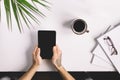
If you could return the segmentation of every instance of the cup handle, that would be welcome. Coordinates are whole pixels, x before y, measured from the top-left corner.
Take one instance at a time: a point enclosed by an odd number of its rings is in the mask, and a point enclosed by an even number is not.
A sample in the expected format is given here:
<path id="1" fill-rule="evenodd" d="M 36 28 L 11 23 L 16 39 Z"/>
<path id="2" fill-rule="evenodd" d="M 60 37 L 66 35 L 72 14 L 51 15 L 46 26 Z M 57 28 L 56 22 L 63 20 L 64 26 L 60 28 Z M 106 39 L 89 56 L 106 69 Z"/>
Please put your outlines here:
<path id="1" fill-rule="evenodd" d="M 86 30 L 87 33 L 89 33 L 89 30 Z"/>

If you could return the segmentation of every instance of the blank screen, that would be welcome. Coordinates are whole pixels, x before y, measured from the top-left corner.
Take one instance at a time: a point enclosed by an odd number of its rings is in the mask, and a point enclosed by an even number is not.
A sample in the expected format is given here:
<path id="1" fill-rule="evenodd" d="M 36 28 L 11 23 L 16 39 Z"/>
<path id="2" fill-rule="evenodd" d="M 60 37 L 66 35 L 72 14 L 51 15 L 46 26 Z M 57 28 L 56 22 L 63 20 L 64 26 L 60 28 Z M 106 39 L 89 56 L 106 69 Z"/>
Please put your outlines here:
<path id="1" fill-rule="evenodd" d="M 53 55 L 53 46 L 57 45 L 56 44 L 56 32 L 54 31 L 38 31 L 38 46 L 41 50 L 41 52 L 40 56 L 44 59 L 51 59 Z"/>

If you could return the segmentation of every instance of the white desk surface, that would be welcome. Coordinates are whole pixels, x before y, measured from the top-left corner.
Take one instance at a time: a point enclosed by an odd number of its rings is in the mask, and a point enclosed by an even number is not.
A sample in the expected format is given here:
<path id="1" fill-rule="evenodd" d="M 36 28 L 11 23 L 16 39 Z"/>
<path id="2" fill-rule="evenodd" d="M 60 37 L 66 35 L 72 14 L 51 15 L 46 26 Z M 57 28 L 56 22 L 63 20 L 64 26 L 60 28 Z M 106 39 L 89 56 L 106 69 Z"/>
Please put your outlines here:
<path id="1" fill-rule="evenodd" d="M 102 32 L 111 24 L 113 24 L 120 20 L 120 0 L 50 0 L 51 4 L 52 3 L 50 11 L 46 10 L 42 11 L 48 16 L 43 19 L 40 18 L 41 22 L 40 26 L 38 28 L 38 25 L 34 24 L 34 29 L 29 30 L 26 28 L 24 29 L 24 33 L 20 34 L 17 27 L 15 23 L 13 23 L 13 31 L 11 32 L 7 29 L 7 25 L 5 19 L 5 13 L 3 9 L 3 3 L 2 6 L 2 19 L 0 27 L 0 71 L 25 71 L 31 66 L 32 62 L 32 52 L 34 48 L 37 43 L 37 31 L 40 30 L 56 30 L 57 34 L 57 43 L 60 47 L 62 51 L 62 63 L 67 70 L 70 71 L 112 71 L 112 70 L 105 68 L 104 68 L 90 64 L 91 56 L 91 51 L 95 44 L 94 38 L 100 34 Z M 87 22 L 88 26 L 89 33 L 86 33 L 82 35 L 77 35 L 73 33 L 70 27 L 66 27 L 66 26 L 62 24 L 70 20 L 76 18 L 81 18 L 85 20 Z M 54 67 L 51 64 L 49 60 L 43 60 L 40 67 L 38 71 L 54 71 Z"/>

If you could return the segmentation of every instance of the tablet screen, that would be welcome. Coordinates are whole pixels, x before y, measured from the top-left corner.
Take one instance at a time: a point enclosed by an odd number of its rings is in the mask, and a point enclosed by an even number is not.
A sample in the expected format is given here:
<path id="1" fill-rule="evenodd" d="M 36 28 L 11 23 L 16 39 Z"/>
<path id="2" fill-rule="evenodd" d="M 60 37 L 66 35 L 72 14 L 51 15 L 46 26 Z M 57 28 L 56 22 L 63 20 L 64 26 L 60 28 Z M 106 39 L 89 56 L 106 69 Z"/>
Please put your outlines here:
<path id="1" fill-rule="evenodd" d="M 56 44 L 56 32 L 54 31 L 38 31 L 38 46 L 41 50 L 41 54 L 39 55 L 44 59 L 51 59 L 53 54 L 53 46 L 57 45 Z"/>

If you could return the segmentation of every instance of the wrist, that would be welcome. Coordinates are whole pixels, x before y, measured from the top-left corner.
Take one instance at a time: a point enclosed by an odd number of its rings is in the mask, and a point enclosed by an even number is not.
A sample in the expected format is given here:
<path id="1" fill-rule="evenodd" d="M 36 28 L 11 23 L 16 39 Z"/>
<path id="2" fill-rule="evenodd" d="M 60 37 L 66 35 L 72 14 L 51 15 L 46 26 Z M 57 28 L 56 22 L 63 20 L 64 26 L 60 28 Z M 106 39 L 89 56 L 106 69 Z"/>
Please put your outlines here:
<path id="1" fill-rule="evenodd" d="M 57 70 L 58 70 L 64 66 L 60 65 L 59 66 L 55 64 L 54 65 Z"/>
<path id="2" fill-rule="evenodd" d="M 38 69 L 40 65 L 33 64 L 32 67 L 33 68 L 34 68 Z"/>
<path id="3" fill-rule="evenodd" d="M 64 70 L 64 68 L 65 67 L 61 66 L 56 68 L 58 72 L 59 71 L 60 72 Z"/>

